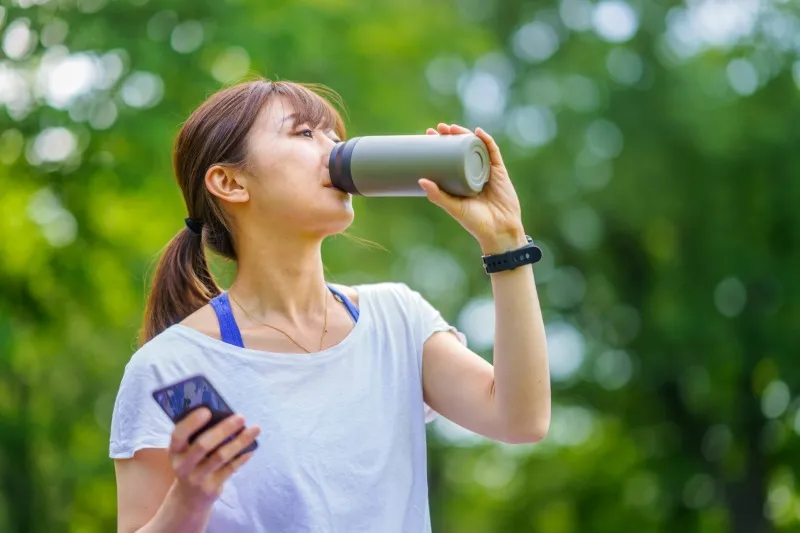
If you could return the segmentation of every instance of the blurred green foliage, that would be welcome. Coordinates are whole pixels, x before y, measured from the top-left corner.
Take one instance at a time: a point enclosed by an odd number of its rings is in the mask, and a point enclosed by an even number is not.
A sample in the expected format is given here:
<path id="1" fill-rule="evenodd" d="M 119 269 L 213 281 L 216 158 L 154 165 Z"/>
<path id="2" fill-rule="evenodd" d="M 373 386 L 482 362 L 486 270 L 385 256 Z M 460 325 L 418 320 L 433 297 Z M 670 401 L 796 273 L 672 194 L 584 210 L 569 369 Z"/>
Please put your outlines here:
<path id="1" fill-rule="evenodd" d="M 796 471 L 800 454 L 800 369 L 797 364 L 800 213 L 800 121 L 800 19 L 796 3 L 774 0 L 668 2 L 652 0 L 475 1 L 217 0 L 2 0 L 0 12 L 0 532 L 92 532 L 115 530 L 115 482 L 107 448 L 111 408 L 124 364 L 134 349 L 148 275 L 161 248 L 181 227 L 184 210 L 171 174 L 170 146 L 181 122 L 209 93 L 248 74 L 325 84 L 340 92 L 348 108 L 350 135 L 421 132 L 440 121 L 482 126 L 496 135 L 521 197 L 527 229 L 547 250 L 536 274 L 548 326 L 554 397 L 552 432 L 537 446 L 504 446 L 486 441 L 440 420 L 430 427 L 431 509 L 436 532 L 763 532 L 800 530 L 800 493 Z M 326 267 L 337 282 L 406 281 L 429 297 L 491 359 L 491 296 L 474 241 L 451 220 L 423 199 L 356 199 L 355 234 L 386 246 L 386 252 L 338 238 L 326 243 Z"/>

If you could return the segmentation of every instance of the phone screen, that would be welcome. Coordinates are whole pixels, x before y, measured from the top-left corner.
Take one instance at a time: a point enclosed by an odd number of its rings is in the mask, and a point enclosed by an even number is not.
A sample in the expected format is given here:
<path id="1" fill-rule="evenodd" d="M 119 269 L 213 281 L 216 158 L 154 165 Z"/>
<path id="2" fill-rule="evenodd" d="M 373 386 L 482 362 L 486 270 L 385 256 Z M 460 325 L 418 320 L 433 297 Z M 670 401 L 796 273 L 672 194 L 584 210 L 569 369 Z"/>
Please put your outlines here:
<path id="1" fill-rule="evenodd" d="M 156 401 L 172 420 L 177 423 L 189 413 L 200 406 L 205 406 L 213 412 L 232 414 L 232 410 L 216 390 L 204 376 L 196 375 L 155 391 L 152 395 Z"/>

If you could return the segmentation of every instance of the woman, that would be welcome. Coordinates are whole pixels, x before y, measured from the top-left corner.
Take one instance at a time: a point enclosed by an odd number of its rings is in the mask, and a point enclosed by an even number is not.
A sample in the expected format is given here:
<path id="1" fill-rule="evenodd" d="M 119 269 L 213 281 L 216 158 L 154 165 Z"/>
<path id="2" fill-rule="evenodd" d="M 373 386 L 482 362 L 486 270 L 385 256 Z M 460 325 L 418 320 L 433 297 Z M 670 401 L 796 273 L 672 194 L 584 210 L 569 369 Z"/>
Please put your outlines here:
<path id="1" fill-rule="evenodd" d="M 126 367 L 114 409 L 110 451 L 116 467 L 120 532 L 430 532 L 426 472 L 425 422 L 436 413 L 489 438 L 511 443 L 534 442 L 546 435 L 550 414 L 550 388 L 544 333 L 531 264 L 490 275 L 497 309 L 494 367 L 466 347 L 462 337 L 420 294 L 401 283 L 380 283 L 345 287 L 326 284 L 320 250 L 323 239 L 346 230 L 354 218 L 350 195 L 331 187 L 327 164 L 332 146 L 345 135 L 341 118 L 321 94 L 304 85 L 261 80 L 235 85 L 212 96 L 193 113 L 178 135 L 174 156 L 175 172 L 188 209 L 187 225 L 169 244 L 157 269 L 147 307 L 142 345 Z M 477 239 L 484 255 L 500 253 L 526 245 L 518 199 L 492 137 L 478 129 L 491 154 L 489 185 L 476 199 L 448 197 L 432 181 L 419 180 L 429 199 L 446 210 Z M 150 396 L 154 388 L 196 374 L 204 374 L 236 412 L 189 444 L 186 438 L 205 424 L 210 412 L 201 408 L 174 426 Z M 209 270 L 203 246 L 237 262 L 236 277 L 227 291 L 220 290 Z M 469 132 L 458 126 L 441 124 L 427 134 L 451 135 Z M 258 436 L 258 450 L 233 459 Z M 238 437 L 208 454 L 236 432 Z"/>

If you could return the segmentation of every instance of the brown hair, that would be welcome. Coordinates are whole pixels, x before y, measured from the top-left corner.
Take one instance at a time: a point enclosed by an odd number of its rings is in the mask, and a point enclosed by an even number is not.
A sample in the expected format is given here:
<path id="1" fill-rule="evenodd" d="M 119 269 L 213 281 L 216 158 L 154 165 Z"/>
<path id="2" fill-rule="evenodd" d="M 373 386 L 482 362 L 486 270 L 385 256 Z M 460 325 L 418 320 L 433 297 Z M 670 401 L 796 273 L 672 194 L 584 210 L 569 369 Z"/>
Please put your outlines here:
<path id="1" fill-rule="evenodd" d="M 334 100 L 341 108 L 341 101 L 336 93 L 321 85 L 257 79 L 228 87 L 212 95 L 195 110 L 183 125 L 175 142 L 173 158 L 175 176 L 182 191 L 189 217 L 202 223 L 202 235 L 197 235 L 184 226 L 169 243 L 158 264 L 148 298 L 140 340 L 143 344 L 203 306 L 221 292 L 209 268 L 204 245 L 229 260 L 236 261 L 236 248 L 227 218 L 217 199 L 205 187 L 205 173 L 215 164 L 241 169 L 247 168 L 247 138 L 261 110 L 275 97 L 284 97 L 295 111 L 294 123 L 334 130 L 340 138 L 345 139 L 345 129 L 341 116 L 329 100 Z"/>

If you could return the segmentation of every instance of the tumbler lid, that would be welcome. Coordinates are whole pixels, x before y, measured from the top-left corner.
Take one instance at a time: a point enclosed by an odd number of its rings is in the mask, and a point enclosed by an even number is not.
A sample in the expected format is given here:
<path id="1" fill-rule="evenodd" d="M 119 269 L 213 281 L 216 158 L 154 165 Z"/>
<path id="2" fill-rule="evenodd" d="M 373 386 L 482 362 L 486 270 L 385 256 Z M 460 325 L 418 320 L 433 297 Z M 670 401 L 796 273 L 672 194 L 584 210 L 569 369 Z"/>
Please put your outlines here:
<path id="1" fill-rule="evenodd" d="M 467 153 L 465 161 L 465 177 L 470 188 L 477 192 L 481 191 L 489 177 L 490 166 L 488 151 L 483 141 L 479 138 L 475 137 L 475 141 L 471 144 L 470 149 Z"/>

